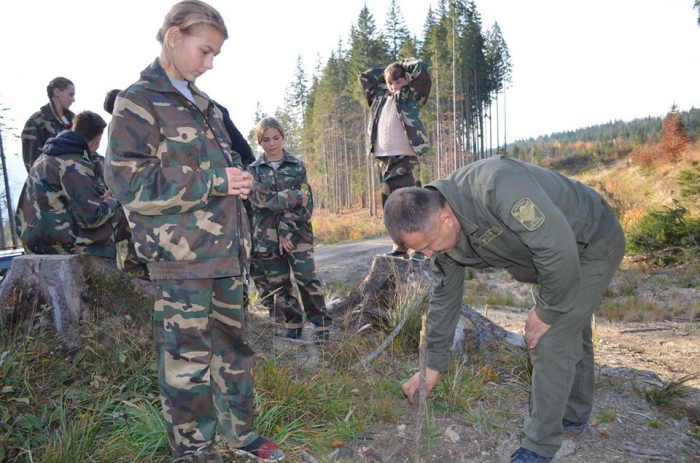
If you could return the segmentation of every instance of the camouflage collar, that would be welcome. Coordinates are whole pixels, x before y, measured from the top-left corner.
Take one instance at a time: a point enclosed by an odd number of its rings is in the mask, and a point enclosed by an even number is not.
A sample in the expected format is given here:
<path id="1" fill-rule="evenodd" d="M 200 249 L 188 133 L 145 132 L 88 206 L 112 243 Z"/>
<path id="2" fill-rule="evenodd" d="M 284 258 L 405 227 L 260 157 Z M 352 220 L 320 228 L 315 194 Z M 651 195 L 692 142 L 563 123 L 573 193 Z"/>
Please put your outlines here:
<path id="1" fill-rule="evenodd" d="M 297 164 L 300 162 L 297 158 L 285 150 L 283 149 L 284 155 L 281 161 L 286 162 Z M 251 167 L 256 167 L 264 164 L 270 166 L 270 161 L 265 160 L 265 156 L 263 152 L 251 165 Z"/>
<path id="2" fill-rule="evenodd" d="M 160 64 L 159 60 L 157 57 L 148 67 L 141 72 L 141 82 L 145 89 L 163 93 L 175 93 L 179 94 L 179 91 L 175 88 L 170 79 Z M 194 82 L 189 82 L 189 87 L 196 99 L 199 97 L 211 102 L 210 98 L 196 86 Z"/>
<path id="3" fill-rule="evenodd" d="M 45 120 L 63 125 L 63 122 L 59 121 L 51 107 L 51 103 L 41 106 L 40 111 Z M 69 109 L 64 109 L 67 118 L 71 121 L 75 115 Z"/>

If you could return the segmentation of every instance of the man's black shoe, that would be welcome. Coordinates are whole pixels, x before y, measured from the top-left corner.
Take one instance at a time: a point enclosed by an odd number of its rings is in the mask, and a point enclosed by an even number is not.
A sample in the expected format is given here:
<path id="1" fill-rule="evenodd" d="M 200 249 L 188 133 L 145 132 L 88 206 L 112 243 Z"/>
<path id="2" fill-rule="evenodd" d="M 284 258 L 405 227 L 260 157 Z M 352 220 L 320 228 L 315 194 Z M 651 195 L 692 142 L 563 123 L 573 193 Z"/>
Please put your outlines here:
<path id="1" fill-rule="evenodd" d="M 406 258 L 408 257 L 408 253 L 404 251 L 393 250 L 383 254 L 383 256 L 389 257 L 402 258 Z"/>
<path id="2" fill-rule="evenodd" d="M 293 329 L 287 329 L 283 336 L 281 336 L 285 339 L 292 340 L 298 340 L 302 338 L 302 328 L 295 328 Z"/>
<path id="3" fill-rule="evenodd" d="M 580 423 L 575 423 L 564 419 L 562 420 L 563 430 L 564 434 L 574 436 L 576 437 L 592 432 L 592 428 L 588 422 Z"/>
<path id="4" fill-rule="evenodd" d="M 544 457 L 530 450 L 520 447 L 511 456 L 511 463 L 549 463 L 553 459 Z"/>

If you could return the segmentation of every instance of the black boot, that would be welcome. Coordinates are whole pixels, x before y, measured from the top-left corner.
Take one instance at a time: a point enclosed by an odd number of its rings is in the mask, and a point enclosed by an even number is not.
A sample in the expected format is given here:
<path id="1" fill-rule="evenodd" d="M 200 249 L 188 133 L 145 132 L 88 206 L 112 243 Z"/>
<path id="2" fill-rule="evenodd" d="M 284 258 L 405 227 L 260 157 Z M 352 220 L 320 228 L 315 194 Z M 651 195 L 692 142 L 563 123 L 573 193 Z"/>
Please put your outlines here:
<path id="1" fill-rule="evenodd" d="M 302 338 L 302 328 L 296 328 L 292 329 L 287 329 L 282 337 L 285 339 L 292 340 L 298 340 Z"/>

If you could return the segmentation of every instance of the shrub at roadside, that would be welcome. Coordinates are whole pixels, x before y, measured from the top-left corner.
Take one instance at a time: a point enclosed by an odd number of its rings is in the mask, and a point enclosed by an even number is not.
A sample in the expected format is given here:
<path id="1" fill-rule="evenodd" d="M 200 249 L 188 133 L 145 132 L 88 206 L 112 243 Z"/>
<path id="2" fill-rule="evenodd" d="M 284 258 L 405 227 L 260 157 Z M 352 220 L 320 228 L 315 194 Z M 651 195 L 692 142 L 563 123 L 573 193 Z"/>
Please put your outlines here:
<path id="1" fill-rule="evenodd" d="M 628 247 L 628 252 L 636 253 L 644 255 L 655 265 L 664 266 L 689 260 L 697 256 L 700 249 L 700 219 L 689 217 L 688 210 L 675 201 L 673 206 L 667 207 L 660 211 L 652 211 L 647 214 L 627 233 Z"/>

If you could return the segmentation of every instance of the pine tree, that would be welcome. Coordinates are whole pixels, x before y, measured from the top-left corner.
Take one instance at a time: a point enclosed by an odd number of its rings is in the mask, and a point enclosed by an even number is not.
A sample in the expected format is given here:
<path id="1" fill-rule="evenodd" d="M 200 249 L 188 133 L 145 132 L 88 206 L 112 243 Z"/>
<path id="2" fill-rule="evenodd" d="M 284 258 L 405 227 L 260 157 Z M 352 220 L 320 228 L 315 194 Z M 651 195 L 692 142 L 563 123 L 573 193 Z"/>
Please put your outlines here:
<path id="1" fill-rule="evenodd" d="M 263 110 L 260 102 L 258 100 L 256 107 L 253 124 L 251 129 L 248 135 L 248 143 L 253 149 L 256 154 L 261 152 L 257 139 L 256 134 L 256 127 L 259 121 L 268 115 Z"/>
<path id="2" fill-rule="evenodd" d="M 401 46 L 397 60 L 403 60 L 419 56 L 418 55 L 418 51 L 419 45 L 416 39 L 409 35 L 405 39 Z"/>
<path id="3" fill-rule="evenodd" d="M 662 130 L 663 135 L 661 143 L 661 153 L 665 162 L 669 162 L 674 163 L 678 161 L 684 151 L 689 146 L 689 141 L 686 128 L 676 105 L 674 104 L 664 120 Z"/>
<path id="4" fill-rule="evenodd" d="M 511 79 L 511 73 L 512 65 L 508 48 L 502 35 L 501 30 L 497 22 L 486 34 L 486 62 L 488 70 L 489 84 L 492 96 L 491 101 L 495 100 L 496 106 L 496 138 L 497 150 L 500 146 L 500 135 L 499 98 L 499 94 L 505 91 L 506 85 Z"/>
<path id="5" fill-rule="evenodd" d="M 303 127 L 304 123 L 304 115 L 308 99 L 307 77 L 304 68 L 302 57 L 299 54 L 297 61 L 294 80 L 290 86 L 289 92 L 287 94 L 286 102 L 290 108 L 294 109 L 298 125 Z"/>
<path id="6" fill-rule="evenodd" d="M 405 22 L 399 6 L 396 0 L 392 0 L 385 23 L 384 30 L 384 35 L 388 48 L 391 61 L 396 61 L 400 59 L 401 51 L 403 47 L 410 35 L 408 28 L 405 26 Z"/>

